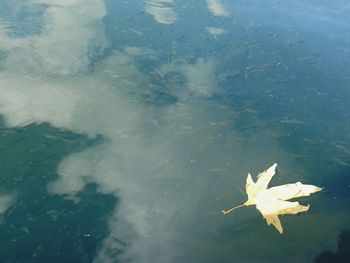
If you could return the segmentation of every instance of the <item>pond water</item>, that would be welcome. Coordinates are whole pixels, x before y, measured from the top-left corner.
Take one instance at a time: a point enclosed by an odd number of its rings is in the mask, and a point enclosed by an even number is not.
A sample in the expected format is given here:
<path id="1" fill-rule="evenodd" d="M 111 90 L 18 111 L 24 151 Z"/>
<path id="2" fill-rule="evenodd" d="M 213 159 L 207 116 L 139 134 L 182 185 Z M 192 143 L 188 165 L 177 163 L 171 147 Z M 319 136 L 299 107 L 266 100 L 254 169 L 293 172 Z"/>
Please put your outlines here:
<path id="1" fill-rule="evenodd" d="M 67 262 L 206 263 L 231 262 L 257 263 L 274 262 L 350 262 L 350 105 L 350 5 L 348 1 L 210 0 L 63 0 L 0 0 L 0 262 Z M 303 204 L 310 204 L 310 211 L 294 216 L 280 216 L 284 231 L 282 235 L 269 225 L 254 207 L 245 207 L 225 217 L 221 211 L 246 201 L 245 182 L 248 171 L 255 176 L 276 162 L 279 167 L 270 185 L 300 182 L 324 187 L 323 191 L 298 200 Z"/>

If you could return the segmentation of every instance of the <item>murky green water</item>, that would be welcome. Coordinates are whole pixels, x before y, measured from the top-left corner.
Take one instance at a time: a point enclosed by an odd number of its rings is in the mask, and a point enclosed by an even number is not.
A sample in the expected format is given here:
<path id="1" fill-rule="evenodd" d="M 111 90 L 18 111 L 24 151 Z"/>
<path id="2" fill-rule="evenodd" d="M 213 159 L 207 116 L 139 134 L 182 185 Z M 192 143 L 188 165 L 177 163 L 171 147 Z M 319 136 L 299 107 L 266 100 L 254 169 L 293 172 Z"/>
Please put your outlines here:
<path id="1" fill-rule="evenodd" d="M 349 76 L 350 56 L 349 17 L 350 5 L 345 1 L 253 1 L 205 0 L 198 1 L 166 0 L 131 1 L 67 0 L 60 2 L 48 0 L 24 1 L 0 0 L 0 262 L 150 262 L 154 263 L 281 262 L 349 262 L 350 194 L 350 140 Z M 278 161 L 278 172 L 270 185 L 276 185 L 300 181 L 324 187 L 322 192 L 300 199 L 300 203 L 312 205 L 309 212 L 294 216 L 280 216 L 285 231 L 281 236 L 273 227 L 269 226 L 254 207 L 244 208 L 225 218 L 221 211 L 246 200 L 245 181 L 248 171 L 254 175 Z"/>

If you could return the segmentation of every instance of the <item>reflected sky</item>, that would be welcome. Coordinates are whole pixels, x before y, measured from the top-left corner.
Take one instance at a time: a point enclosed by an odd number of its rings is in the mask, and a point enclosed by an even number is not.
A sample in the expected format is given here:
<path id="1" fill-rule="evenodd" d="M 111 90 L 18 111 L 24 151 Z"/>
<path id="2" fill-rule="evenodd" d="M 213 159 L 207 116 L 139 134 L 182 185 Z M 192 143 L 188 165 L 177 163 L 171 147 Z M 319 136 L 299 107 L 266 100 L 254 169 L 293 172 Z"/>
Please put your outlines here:
<path id="1" fill-rule="evenodd" d="M 53 246 L 67 239 L 82 240 L 91 233 L 75 231 L 75 225 L 64 216 L 72 213 L 78 221 L 90 220 L 102 224 L 87 254 L 80 262 L 219 262 L 235 260 L 239 262 L 312 262 L 324 250 L 335 250 L 339 234 L 349 227 L 349 213 L 350 129 L 348 100 L 350 79 L 347 73 L 350 62 L 349 13 L 350 5 L 344 1 L 333 3 L 322 1 L 251 1 L 205 0 L 200 1 L 162 0 L 135 1 L 69 0 L 60 1 L 42 0 L 13 1 L 0 0 L 0 100 L 2 155 L 12 157 L 3 161 L 0 190 L 0 228 L 13 243 L 5 255 L 8 262 L 16 260 L 17 228 L 40 243 L 40 232 L 27 225 L 10 224 L 14 214 L 23 204 L 23 189 L 33 182 L 15 179 L 25 166 L 41 161 L 41 176 L 33 177 L 41 195 L 45 213 L 58 213 L 57 200 L 64 202 L 59 223 L 49 225 L 48 230 L 55 234 Z M 222 217 L 221 210 L 246 200 L 244 186 L 247 173 L 257 174 L 275 162 L 279 163 L 278 173 L 273 181 L 274 185 L 300 181 L 326 187 L 323 192 L 307 199 L 311 206 L 310 211 L 297 217 L 281 217 L 286 232 L 282 236 L 267 226 L 254 209 L 246 208 L 228 217 Z M 27 261 L 55 259 L 47 247 L 36 250 Z M 37 146 L 28 142 L 40 133 L 40 155 L 33 154 Z M 71 233 L 56 232 L 57 225 L 70 225 Z M 77 262 L 62 247 L 66 262 Z M 18 157 L 11 152 L 11 147 L 24 150 Z M 19 167 L 11 172 L 6 163 Z M 66 140 L 66 132 L 77 136 Z M 96 210 L 96 214 L 86 213 L 90 207 Z M 45 178 L 45 170 L 55 174 Z M 36 171 L 29 171 L 25 173 L 28 178 Z M 30 211 L 32 203 L 28 203 L 25 211 Z M 61 144 L 68 145 L 66 150 L 59 148 Z M 87 253 L 77 245 L 76 251 Z M 41 142 L 52 139 L 52 145 Z"/>

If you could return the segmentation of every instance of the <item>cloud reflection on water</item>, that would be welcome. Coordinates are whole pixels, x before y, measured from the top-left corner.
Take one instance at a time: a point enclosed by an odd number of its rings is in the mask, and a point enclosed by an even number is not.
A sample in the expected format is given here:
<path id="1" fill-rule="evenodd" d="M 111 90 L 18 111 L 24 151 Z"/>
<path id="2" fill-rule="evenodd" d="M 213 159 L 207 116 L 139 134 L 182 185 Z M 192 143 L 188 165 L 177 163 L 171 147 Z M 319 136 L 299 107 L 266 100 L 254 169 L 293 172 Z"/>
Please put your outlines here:
<path id="1" fill-rule="evenodd" d="M 222 4 L 220 0 L 206 0 L 207 2 L 208 9 L 209 9 L 211 13 L 215 16 L 221 17 L 225 17 L 229 16 L 229 14 L 227 10 L 223 4 Z"/>
<path id="2" fill-rule="evenodd" d="M 149 0 L 146 4 L 145 9 L 146 13 L 147 13 L 153 16 L 155 20 L 159 23 L 166 24 L 171 24 L 175 22 L 177 18 L 177 16 L 175 12 L 171 6 L 171 4 L 175 2 L 175 0 Z"/>
<path id="3" fill-rule="evenodd" d="M 160 66 L 165 78 L 169 74 L 178 73 L 185 79 L 184 86 L 175 91 L 178 101 L 164 107 L 143 103 L 135 95 L 151 86 L 151 79 L 139 70 L 136 58 L 141 56 L 153 61 L 157 54 L 151 49 L 144 47 L 125 47 L 118 51 L 114 51 L 96 66 L 94 72 L 87 74 L 90 64 L 92 51 L 107 48 L 101 20 L 106 12 L 103 1 L 77 1 L 67 0 L 59 4 L 45 0 L 32 2 L 49 5 L 45 15 L 44 34 L 20 39 L 11 39 L 3 28 L 1 35 L 1 48 L 9 52 L 2 64 L 4 68 L 0 73 L 0 112 L 4 115 L 7 125 L 11 127 L 26 125 L 30 123 L 47 122 L 56 127 L 67 129 L 94 137 L 101 134 L 106 141 L 83 152 L 70 155 L 63 160 L 58 169 L 60 177 L 48 186 L 49 192 L 73 198 L 89 182 L 97 183 L 99 191 L 119 197 L 120 202 L 109 221 L 110 235 L 103 243 L 95 262 L 115 262 L 115 251 L 124 249 L 123 259 L 135 262 L 176 262 L 195 253 L 191 248 L 205 245 L 204 239 L 209 237 L 225 236 L 226 229 L 243 230 L 231 244 L 230 253 L 248 257 L 242 250 L 242 244 L 248 245 L 254 239 L 246 228 L 255 233 L 251 223 L 245 214 L 236 215 L 234 219 L 225 220 L 220 216 L 221 209 L 235 202 L 239 203 L 246 196 L 238 190 L 244 185 L 245 174 L 253 167 L 263 167 L 276 161 L 283 160 L 287 163 L 290 158 L 266 130 L 257 131 L 247 140 L 231 128 L 237 113 L 231 109 L 223 106 L 210 99 L 218 90 L 216 79 L 217 61 L 211 57 L 199 58 L 192 63 L 188 62 Z M 167 5 L 175 1 L 149 1 L 145 9 L 160 23 L 170 24 L 176 20 L 175 12 Z M 215 16 L 228 16 L 227 12 L 219 1 L 208 1 L 208 7 Z M 307 253 L 315 248 L 306 245 L 310 240 L 302 240 L 294 246 L 295 250 L 307 247 Z M 207 240 L 208 248 L 226 242 Z M 271 243 L 277 247 L 280 241 L 270 237 Z M 81 12 L 78 20 L 73 9 Z M 286 254 L 290 247 L 281 246 Z M 296 257 L 306 254 L 305 249 L 301 251 Z M 157 87 L 161 92 L 164 87 Z M 262 249 L 259 256 L 264 256 Z M 320 238 L 327 237 L 328 232 Z"/>
<path id="4" fill-rule="evenodd" d="M 13 195 L 7 194 L 3 194 L 1 195 L 0 196 L 0 224 L 2 223 L 2 219 L 1 217 L 7 210 L 15 201 L 15 199 Z"/>

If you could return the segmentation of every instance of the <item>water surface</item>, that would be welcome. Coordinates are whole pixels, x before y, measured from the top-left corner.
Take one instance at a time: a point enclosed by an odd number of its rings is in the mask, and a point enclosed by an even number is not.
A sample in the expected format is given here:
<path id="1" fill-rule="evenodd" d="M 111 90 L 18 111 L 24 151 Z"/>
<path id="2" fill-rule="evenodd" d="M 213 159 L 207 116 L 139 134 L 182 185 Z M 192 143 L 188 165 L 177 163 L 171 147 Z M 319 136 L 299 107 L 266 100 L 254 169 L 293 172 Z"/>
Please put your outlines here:
<path id="1" fill-rule="evenodd" d="M 118 1 L 102 0 L 32 0 L 20 1 L 0 0 L 0 262 L 186 262 L 190 263 L 245 262 L 347 262 L 349 255 L 345 252 L 349 246 L 350 148 L 349 68 L 350 64 L 350 5 L 345 1 L 282 1 L 178 0 Z M 299 181 L 325 187 L 322 192 L 299 201 L 311 205 L 310 211 L 299 216 L 282 216 L 283 235 L 269 227 L 254 207 L 244 208 L 225 218 L 220 211 L 246 200 L 244 188 L 247 172 L 254 175 L 278 161 L 278 172 L 271 184 L 276 185 Z"/>

